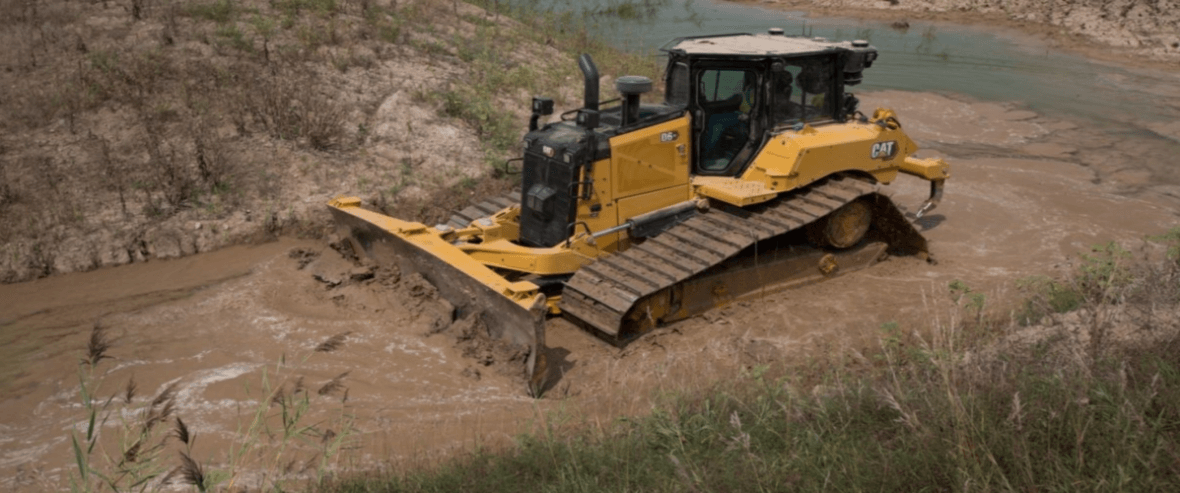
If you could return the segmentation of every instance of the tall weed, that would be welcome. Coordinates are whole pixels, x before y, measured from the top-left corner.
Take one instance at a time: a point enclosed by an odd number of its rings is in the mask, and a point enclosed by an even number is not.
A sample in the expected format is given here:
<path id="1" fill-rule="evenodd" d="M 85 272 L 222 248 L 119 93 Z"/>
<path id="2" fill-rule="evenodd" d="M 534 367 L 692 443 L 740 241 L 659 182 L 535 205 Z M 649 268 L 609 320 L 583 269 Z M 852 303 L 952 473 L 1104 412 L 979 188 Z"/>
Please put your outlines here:
<path id="1" fill-rule="evenodd" d="M 319 410 L 299 373 L 311 355 L 335 352 L 344 346 L 348 334 L 338 334 L 316 345 L 291 365 L 284 358 L 275 365 L 273 374 L 263 373 L 256 406 L 239 428 L 235 441 L 228 450 L 200 452 L 195 431 L 182 419 L 176 397 L 181 387 L 175 382 L 165 386 L 153 399 L 138 399 L 138 387 L 132 375 L 123 387 L 104 398 L 106 378 L 98 365 L 109 358 L 113 345 L 106 328 L 96 323 L 91 331 L 86 350 L 78 365 L 80 403 L 83 414 L 80 424 L 69 432 L 75 468 L 69 480 L 72 492 L 123 491 L 160 491 L 173 482 L 185 483 L 201 491 L 236 491 L 248 489 L 282 491 L 294 484 L 319 484 L 338 467 L 343 453 L 352 445 L 355 421 L 347 405 L 347 372 L 328 380 L 314 391 L 315 400 L 339 398 L 341 405 L 337 409 Z M 221 462 L 200 461 L 198 455 L 221 456 Z M 171 462 L 174 453 L 179 463 Z"/>
<path id="2" fill-rule="evenodd" d="M 105 380 L 98 367 L 101 361 L 112 358 L 107 353 L 112 346 L 104 327 L 96 323 L 91 331 L 86 352 L 78 365 L 79 383 L 79 396 L 84 414 L 82 423 L 83 431 L 71 429 L 70 440 L 76 469 L 70 477 L 70 490 L 83 492 L 102 491 L 158 491 L 166 481 L 170 468 L 165 462 L 163 455 L 167 450 L 170 424 L 176 413 L 176 385 L 167 386 L 152 400 L 141 403 L 134 402 L 138 389 L 132 376 L 121 390 L 105 398 L 100 396 Z"/>

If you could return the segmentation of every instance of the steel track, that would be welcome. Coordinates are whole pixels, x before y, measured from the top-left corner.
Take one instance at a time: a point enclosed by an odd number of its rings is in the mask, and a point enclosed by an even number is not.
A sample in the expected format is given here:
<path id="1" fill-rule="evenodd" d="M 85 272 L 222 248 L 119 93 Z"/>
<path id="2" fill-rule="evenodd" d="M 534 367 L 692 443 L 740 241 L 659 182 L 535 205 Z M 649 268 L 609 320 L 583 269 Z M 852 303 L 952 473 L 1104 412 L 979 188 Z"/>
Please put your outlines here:
<path id="1" fill-rule="evenodd" d="M 750 246 L 800 230 L 845 205 L 857 200 L 869 200 L 872 206 L 874 235 L 888 244 L 890 253 L 928 255 L 926 241 L 888 198 L 880 194 L 876 185 L 855 177 L 836 176 L 821 180 L 803 189 L 750 208 L 722 207 L 699 214 L 625 251 L 601 258 L 581 268 L 567 281 L 558 305 L 562 312 L 581 320 L 608 335 L 618 337 L 626 330 L 628 321 L 639 319 L 632 311 L 644 307 L 643 302 L 657 294 L 706 275 L 706 271 L 732 260 Z"/>

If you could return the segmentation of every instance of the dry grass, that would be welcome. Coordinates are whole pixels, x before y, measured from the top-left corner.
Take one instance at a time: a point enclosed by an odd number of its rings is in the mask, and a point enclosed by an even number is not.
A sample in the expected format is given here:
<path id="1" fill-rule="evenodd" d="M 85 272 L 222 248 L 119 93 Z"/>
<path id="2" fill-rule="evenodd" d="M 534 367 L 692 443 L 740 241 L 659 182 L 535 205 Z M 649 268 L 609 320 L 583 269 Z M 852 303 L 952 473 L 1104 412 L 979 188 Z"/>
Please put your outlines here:
<path id="1" fill-rule="evenodd" d="M 540 67 L 516 69 L 522 63 L 493 51 L 469 51 L 474 35 L 500 36 L 510 48 L 503 53 L 547 50 L 509 21 L 466 4 L 436 0 L 387 1 L 135 0 L 124 4 L 3 0 L 2 41 L 13 48 L 0 55 L 0 200 L 0 280 L 11 281 L 156 257 L 162 258 L 278 234 L 318 234 L 327 228 L 320 204 L 334 194 L 360 194 L 387 205 L 407 201 L 413 210 L 396 215 L 441 214 L 426 210 L 434 195 L 459 196 L 472 189 L 462 180 L 495 181 L 485 163 L 499 163 L 524 128 L 528 97 L 541 79 L 555 88 L 563 80 Z M 371 133 L 385 122 L 374 118 L 383 100 L 393 94 L 426 94 L 440 86 L 470 98 L 448 106 L 432 98 L 407 98 L 406 103 L 439 115 L 415 124 L 459 126 L 481 136 L 485 149 L 461 158 L 462 175 L 446 175 L 427 166 L 393 174 L 383 167 L 421 156 L 436 143 L 407 140 L 392 149 Z M 478 82 L 478 90 L 467 90 L 468 73 L 512 75 Z M 191 229 L 198 222 L 219 230 Z"/>

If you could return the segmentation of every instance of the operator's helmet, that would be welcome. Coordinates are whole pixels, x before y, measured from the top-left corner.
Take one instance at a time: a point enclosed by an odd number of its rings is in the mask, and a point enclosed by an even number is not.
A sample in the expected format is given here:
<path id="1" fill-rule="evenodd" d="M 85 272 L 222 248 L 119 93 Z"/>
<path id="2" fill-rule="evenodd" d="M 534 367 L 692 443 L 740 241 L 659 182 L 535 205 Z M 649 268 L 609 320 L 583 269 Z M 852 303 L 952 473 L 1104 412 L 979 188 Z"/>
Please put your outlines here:
<path id="1" fill-rule="evenodd" d="M 791 73 L 785 70 L 777 72 L 774 72 L 773 78 L 774 82 L 774 93 L 784 96 L 789 97 L 792 91 L 792 86 L 793 78 Z"/>
<path id="2" fill-rule="evenodd" d="M 830 74 L 825 70 L 823 65 L 810 65 L 804 67 L 798 77 L 798 83 L 803 90 L 810 94 L 819 94 L 826 93 L 830 87 Z"/>

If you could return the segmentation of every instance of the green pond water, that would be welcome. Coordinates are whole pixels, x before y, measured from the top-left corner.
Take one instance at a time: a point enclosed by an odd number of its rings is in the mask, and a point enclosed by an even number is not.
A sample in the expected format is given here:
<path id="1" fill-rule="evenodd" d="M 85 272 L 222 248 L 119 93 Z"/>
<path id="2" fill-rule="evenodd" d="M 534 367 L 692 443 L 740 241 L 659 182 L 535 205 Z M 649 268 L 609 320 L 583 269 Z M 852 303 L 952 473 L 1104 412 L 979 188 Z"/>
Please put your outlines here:
<path id="1" fill-rule="evenodd" d="M 674 37 L 737 32 L 761 33 L 772 27 L 783 28 L 787 34 L 803 34 L 835 40 L 866 39 L 880 51 L 880 58 L 865 74 L 865 82 L 854 90 L 865 91 L 885 89 L 962 94 L 979 100 L 1016 102 L 1039 113 L 1113 128 L 1131 126 L 1127 131 L 1146 132 L 1150 124 L 1180 120 L 1180 74 L 1122 68 L 1073 55 L 1011 31 L 994 32 L 987 27 L 911 21 L 906 29 L 892 28 L 891 21 L 809 17 L 805 13 L 774 10 L 754 6 L 704 0 L 553 0 L 527 3 L 538 10 L 576 13 L 575 19 L 621 48 L 657 56 L 659 47 Z"/>
<path id="2" fill-rule="evenodd" d="M 499 5 L 525 5 L 534 10 L 570 13 L 568 22 L 583 26 L 625 50 L 660 57 L 659 47 L 676 37 L 738 32 L 761 33 L 771 28 L 782 28 L 788 34 L 840 40 L 865 39 L 879 50 L 879 59 L 865 73 L 865 82 L 852 90 L 858 92 L 888 89 L 960 95 L 976 100 L 1011 103 L 1049 117 L 1067 120 L 1083 128 L 1101 132 L 1104 142 L 1132 143 L 1134 155 L 1117 158 L 1127 165 L 1151 172 L 1150 182 L 1171 186 L 1166 195 L 1175 195 L 1180 188 L 1180 131 L 1166 128 L 1180 119 L 1180 67 L 1172 71 L 1127 68 L 1091 60 L 1014 31 L 938 22 L 908 21 L 908 28 L 898 29 L 890 24 L 906 17 L 899 12 L 896 19 L 876 20 L 813 17 L 806 14 L 711 0 L 509 0 Z"/>

